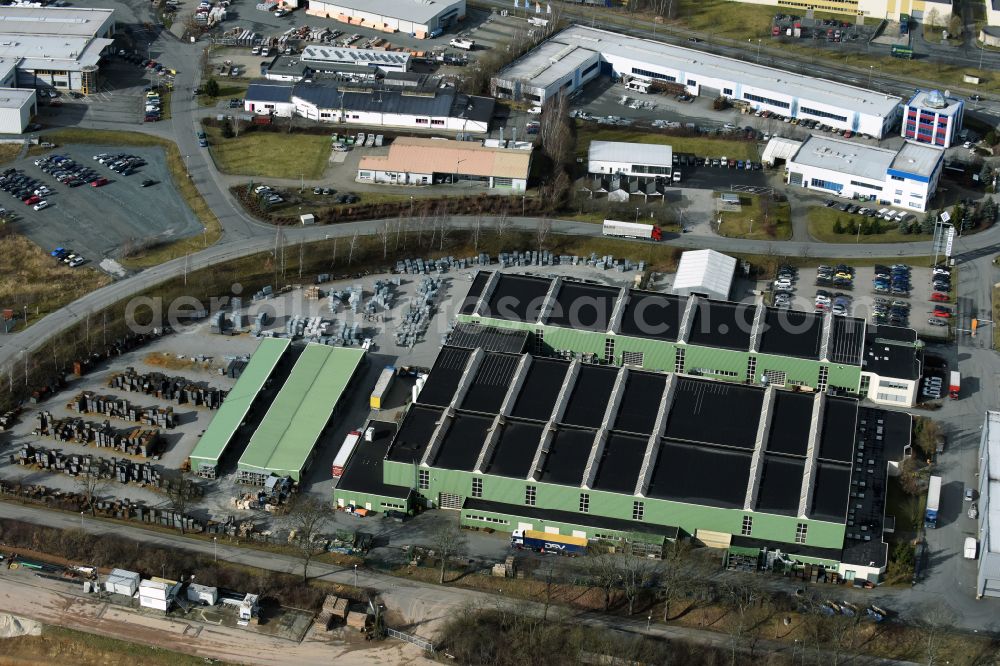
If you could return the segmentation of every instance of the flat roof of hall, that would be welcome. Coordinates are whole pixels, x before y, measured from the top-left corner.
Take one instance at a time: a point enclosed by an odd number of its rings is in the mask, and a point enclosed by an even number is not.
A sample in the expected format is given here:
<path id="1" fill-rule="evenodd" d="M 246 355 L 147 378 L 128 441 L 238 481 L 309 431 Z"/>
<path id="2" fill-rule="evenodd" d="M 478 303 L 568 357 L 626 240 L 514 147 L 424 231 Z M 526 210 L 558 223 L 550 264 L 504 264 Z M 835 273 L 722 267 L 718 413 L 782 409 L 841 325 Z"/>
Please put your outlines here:
<path id="1" fill-rule="evenodd" d="M 745 85 L 794 95 L 800 98 L 883 117 L 892 113 L 900 102 L 900 98 L 875 91 L 717 55 L 700 50 L 631 36 L 576 24 L 556 34 L 500 72 L 497 77 L 507 80 L 521 78 L 536 86 L 546 86 L 571 73 L 595 53 L 607 54 L 682 72 L 695 78 L 701 76 L 730 81 L 738 81 Z"/>
<path id="2" fill-rule="evenodd" d="M 114 13 L 114 9 L 37 7 L 0 6 L 0 35 L 52 36 L 57 37 L 94 37 L 104 24 Z"/>
<path id="3" fill-rule="evenodd" d="M 536 324 L 541 320 L 544 325 L 599 332 L 611 332 L 626 336 L 677 343 L 689 297 L 635 289 L 627 289 L 562 278 L 556 287 L 554 277 L 497 273 L 491 290 L 481 303 L 494 273 L 484 270 L 475 275 L 458 312 L 469 317 L 477 313 L 485 318 Z M 688 344 L 740 351 L 750 350 L 753 326 L 759 305 L 696 297 L 687 339 Z M 824 318 L 821 314 L 766 307 L 764 312 L 758 349 L 759 353 L 820 360 L 824 335 Z M 832 317 L 828 345 L 828 359 L 840 365 L 861 365 L 865 332 L 864 319 L 849 317 Z M 625 302 L 616 325 L 614 312 L 624 294 Z"/>
<path id="4" fill-rule="evenodd" d="M 773 412 L 762 442 L 762 472 L 755 510 L 785 515 L 799 515 L 804 473 L 813 450 L 817 461 L 809 517 L 839 522 L 846 519 L 859 410 L 856 400 L 803 391 L 791 391 L 696 378 L 593 364 L 581 364 L 573 380 L 567 380 L 571 361 L 499 352 L 479 352 L 475 362 L 471 350 L 444 347 L 416 403 L 405 418 L 386 459 L 406 463 L 422 460 L 436 430 L 440 439 L 431 466 L 471 472 L 483 454 L 482 472 L 523 480 L 534 473 L 543 482 L 579 487 L 585 483 L 586 464 L 599 437 L 606 437 L 589 487 L 630 495 L 636 491 L 646 451 L 656 454 L 646 496 L 727 508 L 743 508 L 767 392 L 771 391 Z M 551 420 L 554 426 L 538 471 L 531 468 Z M 669 404 L 662 438 L 654 433 L 656 417 L 665 398 Z M 810 423 L 815 409 L 824 409 L 814 443 L 810 439 Z M 499 420 L 495 418 L 514 386 L 509 415 Z M 445 411 L 457 392 L 464 396 L 450 417 Z M 558 395 L 566 390 L 568 403 L 559 418 Z M 483 446 L 495 426 L 493 451 L 484 453 Z M 609 407 L 616 384 L 621 394 L 613 410 Z M 459 387 L 464 373 L 468 385 Z M 668 394 L 668 380 L 675 386 Z"/>

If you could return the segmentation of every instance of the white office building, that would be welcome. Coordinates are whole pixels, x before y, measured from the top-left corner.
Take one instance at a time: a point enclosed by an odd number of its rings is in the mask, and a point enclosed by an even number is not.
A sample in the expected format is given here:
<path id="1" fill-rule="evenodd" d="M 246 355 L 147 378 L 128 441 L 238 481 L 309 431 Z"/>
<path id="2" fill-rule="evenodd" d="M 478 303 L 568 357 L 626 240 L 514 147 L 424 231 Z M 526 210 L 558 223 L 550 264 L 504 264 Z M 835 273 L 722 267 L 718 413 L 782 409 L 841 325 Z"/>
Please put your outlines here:
<path id="1" fill-rule="evenodd" d="M 728 98 L 735 103 L 793 118 L 814 119 L 829 126 L 882 138 L 890 133 L 900 117 L 900 98 L 878 92 L 682 47 L 579 25 L 574 25 L 556 34 L 499 72 L 490 83 L 495 97 L 541 103 L 559 93 L 571 94 L 602 74 L 626 81 L 660 82 L 681 87 L 689 94 Z"/>
<path id="2" fill-rule="evenodd" d="M 786 166 L 788 184 L 850 199 L 875 202 L 916 211 L 925 211 L 936 189 L 942 171 L 944 151 L 938 148 L 908 142 L 898 151 L 868 146 L 849 141 L 813 135 L 805 141 Z"/>
<path id="3" fill-rule="evenodd" d="M 979 454 L 978 487 L 978 548 L 977 552 L 978 566 L 976 597 L 1000 597 L 1000 411 L 987 411 L 983 426 Z"/>
<path id="4" fill-rule="evenodd" d="M 624 142 L 592 141 L 588 150 L 588 173 L 599 175 L 611 175 L 636 176 L 646 178 L 660 177 L 670 179 L 672 170 L 672 148 L 668 145 L 646 144 Z"/>
<path id="5" fill-rule="evenodd" d="M 906 139 L 917 142 L 946 148 L 952 145 L 956 136 L 962 129 L 964 117 L 964 101 L 937 90 L 918 90 L 904 107 L 900 134 Z"/>
<path id="6" fill-rule="evenodd" d="M 20 134 L 24 132 L 31 120 L 37 113 L 37 104 L 36 93 L 35 89 L 17 88 L 0 88 L 0 134 Z"/>
<path id="7" fill-rule="evenodd" d="M 96 91 L 99 60 L 112 46 L 115 26 L 114 11 L 109 9 L 1 6 L 0 11 L 0 59 L 14 64 L 16 68 L 16 85 L 20 87 L 41 88 L 54 88 L 88 93 Z"/>
<path id="8" fill-rule="evenodd" d="M 387 33 L 402 32 L 421 39 L 430 37 L 464 19 L 466 12 L 466 0 L 310 0 L 306 14 L 327 18 L 353 25 L 379 30 Z"/>
<path id="9" fill-rule="evenodd" d="M 416 91 L 354 86 L 341 88 L 332 83 L 258 81 L 250 84 L 244 98 L 244 109 L 255 114 L 288 117 L 295 115 L 315 121 L 360 125 L 368 127 L 395 127 L 467 133 L 487 133 L 496 102 L 491 98 L 465 95 L 457 92 L 453 88 Z"/>

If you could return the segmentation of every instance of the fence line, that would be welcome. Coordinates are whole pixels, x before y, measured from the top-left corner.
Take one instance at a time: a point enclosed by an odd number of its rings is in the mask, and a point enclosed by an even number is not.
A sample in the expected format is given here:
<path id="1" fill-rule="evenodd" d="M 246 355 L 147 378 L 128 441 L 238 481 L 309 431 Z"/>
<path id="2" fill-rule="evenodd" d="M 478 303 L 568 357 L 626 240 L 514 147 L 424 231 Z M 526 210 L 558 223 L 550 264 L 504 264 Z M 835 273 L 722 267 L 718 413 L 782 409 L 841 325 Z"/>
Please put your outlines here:
<path id="1" fill-rule="evenodd" d="M 386 627 L 387 636 L 389 637 L 408 642 L 417 646 L 428 652 L 434 653 L 435 651 L 433 643 L 417 636 Z"/>

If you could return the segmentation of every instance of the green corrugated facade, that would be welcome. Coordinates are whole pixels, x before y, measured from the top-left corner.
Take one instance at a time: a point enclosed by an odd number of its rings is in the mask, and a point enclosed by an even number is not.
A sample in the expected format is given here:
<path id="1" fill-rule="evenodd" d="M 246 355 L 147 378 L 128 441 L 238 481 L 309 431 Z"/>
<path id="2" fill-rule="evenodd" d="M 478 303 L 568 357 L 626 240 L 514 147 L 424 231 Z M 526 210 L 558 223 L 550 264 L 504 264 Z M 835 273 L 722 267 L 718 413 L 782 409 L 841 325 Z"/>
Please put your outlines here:
<path id="1" fill-rule="evenodd" d="M 745 515 L 753 518 L 750 537 L 777 544 L 794 544 L 798 525 L 807 525 L 805 546 L 839 550 L 843 546 L 846 529 L 844 524 L 798 517 L 697 505 L 674 501 L 439 468 L 431 468 L 426 488 L 419 488 L 418 465 L 385 460 L 383 468 L 383 483 L 415 489 L 409 500 L 436 507 L 442 494 L 457 496 L 460 503 L 472 495 L 472 478 L 482 478 L 482 492 L 476 499 L 508 505 L 510 513 L 486 510 L 462 510 L 462 523 L 466 526 L 510 531 L 524 525 L 540 531 L 557 529 L 560 534 L 583 534 L 592 539 L 599 537 L 655 542 L 657 534 L 629 532 L 588 526 L 587 516 L 633 521 L 634 501 L 643 502 L 643 526 L 663 526 L 665 535 L 677 528 L 681 534 L 693 535 L 700 529 L 740 536 Z M 827 384 L 856 392 L 860 389 L 861 367 L 809 359 L 676 343 L 620 335 L 459 314 L 459 321 L 532 332 L 536 347 L 528 351 L 542 355 L 565 351 L 605 358 L 612 340 L 614 363 L 621 366 L 625 352 L 642 353 L 641 368 L 654 371 L 681 372 L 737 382 L 753 381 L 766 371 L 785 372 L 786 384 L 818 388 L 822 367 L 828 372 Z M 580 516 L 579 524 L 563 517 L 557 522 L 519 515 L 513 507 L 524 506 L 526 485 L 536 487 L 535 507 L 553 511 L 570 512 Z M 398 499 L 335 490 L 335 502 L 371 507 L 377 511 L 385 501 L 397 508 Z M 810 557 L 792 556 L 802 562 L 836 565 L 833 561 Z M 589 494 L 589 510 L 580 512 L 580 493 Z M 756 358 L 755 377 L 748 377 L 750 358 Z M 678 349 L 683 349 L 683 366 L 678 369 Z"/>
<path id="2" fill-rule="evenodd" d="M 428 487 L 415 492 L 430 505 L 436 505 L 441 493 L 457 495 L 464 499 L 470 496 L 473 478 L 484 479 L 481 499 L 517 506 L 524 505 L 526 486 L 531 485 L 536 487 L 536 506 L 551 510 L 579 513 L 580 493 L 589 493 L 589 512 L 579 514 L 583 520 L 587 515 L 632 520 L 633 501 L 644 502 L 644 524 L 676 527 L 690 535 L 701 529 L 740 535 L 744 515 L 753 515 L 753 537 L 776 542 L 794 543 L 798 523 L 808 524 L 806 546 L 840 549 L 843 545 L 846 527 L 842 524 L 797 517 L 714 507 L 540 482 L 455 470 L 431 468 Z M 418 465 L 385 460 L 383 476 L 385 483 L 416 488 Z M 497 525 L 497 529 L 517 529 L 517 522 L 533 523 L 533 529 L 541 530 L 546 526 L 557 526 L 570 530 L 569 523 L 550 523 L 530 518 L 519 518 L 509 526 Z M 576 526 L 571 529 L 586 531 L 589 539 L 605 530 Z M 491 526 L 480 523 L 479 527 Z"/>
<path id="3" fill-rule="evenodd" d="M 512 329 L 531 331 L 536 336 L 541 333 L 542 353 L 561 351 L 593 354 L 603 360 L 608 339 L 614 340 L 614 363 L 621 366 L 625 352 L 637 352 L 643 355 L 641 368 L 648 370 L 672 372 L 676 370 L 677 347 L 684 348 L 684 364 L 682 372 L 733 381 L 754 381 L 767 370 L 785 372 L 787 385 L 797 384 L 817 389 L 820 381 L 820 368 L 826 366 L 828 370 L 827 385 L 843 388 L 855 393 L 860 390 L 861 367 L 802 358 L 669 342 L 609 333 L 577 330 L 543 324 L 533 324 L 459 314 L 459 321 Z M 750 357 L 756 357 L 755 378 L 747 377 Z"/>

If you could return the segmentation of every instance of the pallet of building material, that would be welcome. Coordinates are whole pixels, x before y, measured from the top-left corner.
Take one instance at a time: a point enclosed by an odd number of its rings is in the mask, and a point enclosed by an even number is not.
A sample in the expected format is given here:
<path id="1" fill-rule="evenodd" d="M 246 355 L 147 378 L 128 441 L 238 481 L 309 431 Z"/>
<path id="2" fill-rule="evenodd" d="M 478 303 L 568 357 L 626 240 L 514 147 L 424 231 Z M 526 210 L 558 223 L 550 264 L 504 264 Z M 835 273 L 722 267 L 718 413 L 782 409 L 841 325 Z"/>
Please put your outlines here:
<path id="1" fill-rule="evenodd" d="M 13 426 L 16 422 L 21 410 L 18 408 L 0 414 L 0 431 L 4 431 Z"/>

